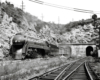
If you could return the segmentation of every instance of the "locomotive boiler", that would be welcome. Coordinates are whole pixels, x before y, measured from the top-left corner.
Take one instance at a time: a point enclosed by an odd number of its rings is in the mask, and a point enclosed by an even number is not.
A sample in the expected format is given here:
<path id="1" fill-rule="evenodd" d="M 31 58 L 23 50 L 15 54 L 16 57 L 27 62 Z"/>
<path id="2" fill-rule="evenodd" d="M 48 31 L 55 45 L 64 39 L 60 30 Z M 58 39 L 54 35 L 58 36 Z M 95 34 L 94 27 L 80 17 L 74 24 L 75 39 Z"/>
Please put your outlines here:
<path id="1" fill-rule="evenodd" d="M 15 35 L 12 41 L 12 43 L 9 54 L 10 54 L 10 56 L 14 59 L 21 59 L 32 58 L 45 57 L 46 55 L 51 56 L 51 53 L 54 52 L 58 52 L 59 50 L 59 48 L 55 45 L 51 44 L 46 41 L 40 43 L 38 42 L 30 41 L 25 39 L 23 35 L 19 34 L 21 35 L 17 34 L 19 35 Z"/>

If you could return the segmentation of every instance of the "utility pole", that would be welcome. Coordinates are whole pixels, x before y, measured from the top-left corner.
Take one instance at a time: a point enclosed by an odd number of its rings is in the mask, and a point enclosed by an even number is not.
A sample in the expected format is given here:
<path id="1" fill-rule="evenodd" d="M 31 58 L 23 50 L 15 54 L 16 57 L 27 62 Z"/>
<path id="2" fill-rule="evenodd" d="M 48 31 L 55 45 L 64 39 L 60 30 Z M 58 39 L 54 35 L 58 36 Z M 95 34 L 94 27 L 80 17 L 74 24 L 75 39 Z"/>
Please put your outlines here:
<path id="1" fill-rule="evenodd" d="M 24 1 L 22 0 L 22 6 L 21 4 L 22 13 L 22 17 L 24 20 L 24 15 L 23 17 L 24 13 L 25 12 L 23 12 L 25 8 Z M 28 29 L 27 27 L 26 30 L 22 33 L 25 33 Z M 20 31 L 21 33 L 23 32 L 21 31 Z"/>
<path id="2" fill-rule="evenodd" d="M 60 20 L 59 15 L 58 17 L 58 26 L 59 28 Z"/>
<path id="3" fill-rule="evenodd" d="M 72 19 L 72 23 L 74 21 L 73 17 Z"/>
<path id="4" fill-rule="evenodd" d="M 23 0 L 22 1 L 22 5 L 21 6 L 23 12 L 25 8 L 25 6 Z"/>
<path id="5" fill-rule="evenodd" d="M 2 18 L 1 13 L 2 13 L 1 6 L 1 0 L 0 1 L 0 22 L 1 20 L 1 16 Z"/>
<path id="6" fill-rule="evenodd" d="M 44 17 L 42 13 L 41 16 L 43 22 Z"/>

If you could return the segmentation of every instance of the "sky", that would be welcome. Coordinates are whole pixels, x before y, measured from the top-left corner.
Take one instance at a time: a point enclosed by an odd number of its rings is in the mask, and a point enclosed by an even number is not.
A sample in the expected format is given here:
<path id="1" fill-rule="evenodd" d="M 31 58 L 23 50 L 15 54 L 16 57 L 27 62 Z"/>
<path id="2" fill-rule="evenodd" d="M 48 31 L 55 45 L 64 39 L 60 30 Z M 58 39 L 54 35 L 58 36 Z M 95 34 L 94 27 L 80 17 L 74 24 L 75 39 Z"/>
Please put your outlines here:
<path id="1" fill-rule="evenodd" d="M 52 22 L 62 24 L 66 24 L 73 21 L 77 21 L 79 20 L 91 18 L 92 15 L 96 12 L 100 12 L 100 0 L 39 0 L 41 1 L 53 4 L 64 6 L 68 7 L 81 9 L 90 10 L 94 11 L 94 13 L 83 13 L 70 10 L 58 8 L 49 6 L 36 3 L 29 0 L 23 0 L 24 6 L 24 11 L 29 13 L 34 16 L 36 16 L 40 19 L 47 22 Z M 12 3 L 16 6 L 14 7 L 18 7 L 21 8 L 22 2 L 22 0 L 0 0 L 2 2 L 7 1 Z M 97 14 L 98 17 L 100 17 L 100 14 Z"/>

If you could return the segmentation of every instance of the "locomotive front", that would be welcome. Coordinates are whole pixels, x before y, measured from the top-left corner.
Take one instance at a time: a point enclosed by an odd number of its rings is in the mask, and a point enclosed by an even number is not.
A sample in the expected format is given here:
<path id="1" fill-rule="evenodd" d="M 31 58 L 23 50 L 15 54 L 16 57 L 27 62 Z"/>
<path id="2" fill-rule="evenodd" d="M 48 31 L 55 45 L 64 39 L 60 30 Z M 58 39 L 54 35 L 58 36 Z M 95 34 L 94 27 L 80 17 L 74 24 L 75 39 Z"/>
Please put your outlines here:
<path id="1" fill-rule="evenodd" d="M 23 47 L 25 43 L 25 39 L 23 35 L 15 35 L 12 41 L 13 45 L 16 49 L 19 49 Z"/>
<path id="2" fill-rule="evenodd" d="M 25 44 L 25 39 L 23 35 L 19 34 L 18 34 L 16 35 L 15 35 L 12 41 L 12 45 L 10 51 L 10 55 L 11 55 L 13 59 L 22 59 L 26 56 L 22 55 L 22 49 Z"/>

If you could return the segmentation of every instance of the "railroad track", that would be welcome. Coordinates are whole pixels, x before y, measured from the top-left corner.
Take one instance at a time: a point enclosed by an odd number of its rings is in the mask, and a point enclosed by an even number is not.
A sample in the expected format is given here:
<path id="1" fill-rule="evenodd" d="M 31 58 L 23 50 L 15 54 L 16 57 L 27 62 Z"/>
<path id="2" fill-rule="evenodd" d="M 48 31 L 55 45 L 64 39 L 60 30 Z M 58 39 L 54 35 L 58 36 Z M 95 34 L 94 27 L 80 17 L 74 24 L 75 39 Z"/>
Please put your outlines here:
<path id="1" fill-rule="evenodd" d="M 65 65 L 64 65 L 60 67 L 53 70 L 47 72 L 39 76 L 37 76 L 33 78 L 29 79 L 30 80 L 52 80 L 50 79 L 54 80 L 58 75 L 62 74 L 66 67 L 68 67 L 73 64 L 67 64 Z"/>
<path id="2" fill-rule="evenodd" d="M 81 75 L 85 74 L 85 69 L 83 65 L 85 65 L 86 64 L 87 66 L 86 62 L 85 64 L 86 60 L 88 60 L 88 58 L 84 58 L 84 59 L 79 60 L 70 64 L 65 65 L 59 68 L 48 72 L 43 74 L 44 75 L 39 76 L 29 79 L 30 80 L 86 80 L 84 79 L 88 80 L 89 79 L 83 78 L 85 76 L 82 77 L 83 79 L 78 78 L 80 79 L 76 78 L 76 79 L 71 78 L 72 74 L 76 74 L 74 73 L 78 72 L 78 75 L 80 74 Z M 84 71 L 83 72 L 83 73 L 80 72 Z M 87 68 L 89 68 L 88 66 Z M 79 71 L 77 71 L 77 70 L 78 70 Z M 75 77 L 74 76 L 74 78 L 75 78 Z M 78 77 L 78 76 L 77 76 L 77 77 Z"/>
<path id="3" fill-rule="evenodd" d="M 92 64 L 90 61 L 89 65 L 90 67 L 93 71 L 95 76 L 97 76 L 99 80 L 100 80 L 100 72 L 98 68 L 97 63 L 93 62 Z"/>
<path id="4" fill-rule="evenodd" d="M 87 61 L 86 61 L 82 63 L 73 70 L 66 76 L 61 80 L 99 80 L 99 78 L 97 76 L 90 67 Z M 76 64 L 75 63 L 75 65 L 76 65 Z"/>

